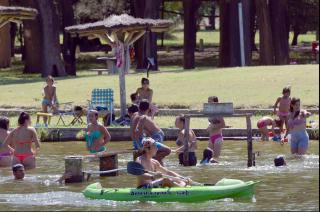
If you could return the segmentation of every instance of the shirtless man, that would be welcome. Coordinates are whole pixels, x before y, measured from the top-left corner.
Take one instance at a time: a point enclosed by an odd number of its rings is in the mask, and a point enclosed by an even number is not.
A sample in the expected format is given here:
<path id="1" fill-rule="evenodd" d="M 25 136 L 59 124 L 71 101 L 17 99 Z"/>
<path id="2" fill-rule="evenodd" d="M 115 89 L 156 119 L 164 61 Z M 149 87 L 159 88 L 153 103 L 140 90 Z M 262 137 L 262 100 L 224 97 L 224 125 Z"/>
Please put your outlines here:
<path id="1" fill-rule="evenodd" d="M 148 100 L 142 100 L 139 105 L 139 114 L 134 117 L 132 123 L 133 132 L 133 136 L 132 136 L 134 140 L 138 145 L 138 146 L 141 150 L 142 144 L 142 142 L 143 138 L 148 137 L 152 138 L 156 143 L 157 150 L 158 150 L 154 158 L 160 162 L 163 166 L 163 159 L 171 153 L 171 149 L 167 146 L 163 144 L 164 139 L 164 135 L 165 136 L 163 132 L 148 115 L 147 115 L 150 109 L 150 105 Z"/>
<path id="2" fill-rule="evenodd" d="M 155 141 L 151 138 L 147 138 L 143 140 L 143 148 L 144 154 L 137 158 L 136 162 L 141 164 L 144 168 L 145 170 L 159 173 L 155 176 L 147 173 L 143 175 L 138 177 L 138 183 L 137 181 L 138 188 L 146 189 L 153 188 L 176 187 L 185 187 L 190 184 L 191 179 L 182 180 L 166 178 L 162 178 L 162 174 L 177 177 L 184 178 L 178 174 L 163 167 L 157 160 L 153 159 L 157 152 L 157 145 Z M 155 179 L 158 178 L 160 179 Z"/>

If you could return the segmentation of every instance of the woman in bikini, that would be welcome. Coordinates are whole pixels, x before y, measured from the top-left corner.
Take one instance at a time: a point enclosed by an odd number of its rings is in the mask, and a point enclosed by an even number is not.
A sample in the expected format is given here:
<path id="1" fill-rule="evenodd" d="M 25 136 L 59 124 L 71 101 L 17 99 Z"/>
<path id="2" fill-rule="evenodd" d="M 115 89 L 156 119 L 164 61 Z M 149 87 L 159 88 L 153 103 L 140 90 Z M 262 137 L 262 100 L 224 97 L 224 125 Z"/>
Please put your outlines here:
<path id="1" fill-rule="evenodd" d="M 283 96 L 278 98 L 274 106 L 274 114 L 278 116 L 283 123 L 281 125 L 280 128 L 280 132 L 282 133 L 284 129 L 283 128 L 283 124 L 284 123 L 286 127 L 286 130 L 288 130 L 288 121 L 290 114 L 290 109 L 291 97 L 290 99 L 291 92 L 291 88 L 289 87 L 285 87 L 282 92 Z M 288 133 L 287 132 L 285 137 L 286 137 Z"/>
<path id="2" fill-rule="evenodd" d="M 184 164 L 183 157 L 184 150 L 185 132 L 184 128 L 185 124 L 185 117 L 182 115 L 181 115 L 177 117 L 175 123 L 176 127 L 180 130 L 176 143 L 179 149 L 175 150 L 176 154 L 178 154 L 179 158 L 179 164 L 182 165 Z M 197 162 L 196 152 L 197 146 L 197 138 L 193 130 L 190 129 L 189 134 L 189 166 L 196 166 Z"/>
<path id="3" fill-rule="evenodd" d="M 210 138 L 208 146 L 204 151 L 203 154 L 203 158 L 201 162 L 201 164 L 209 163 L 217 163 L 221 153 L 222 144 L 223 140 L 222 130 L 226 127 L 225 121 L 223 117 L 211 117 L 213 118 L 209 118 L 209 128 L 208 126 L 207 130 L 209 133 Z M 214 96 L 213 97 L 209 97 L 208 102 L 212 104 L 219 103 L 219 101 L 218 97 Z"/>
<path id="4" fill-rule="evenodd" d="M 141 81 L 141 83 L 142 87 L 137 89 L 136 93 L 137 103 L 141 103 L 139 102 L 145 99 L 149 101 L 150 105 L 150 115 L 152 119 L 153 119 L 155 115 L 158 111 L 158 108 L 152 103 L 153 97 L 153 91 L 154 90 L 150 89 L 150 83 L 149 79 L 145 78 L 144 77 Z"/>
<path id="5" fill-rule="evenodd" d="M 30 127 L 31 125 L 31 121 L 30 117 L 26 112 L 22 112 L 19 117 L 18 121 L 19 127 L 15 129 L 10 133 L 5 141 L 5 148 L 9 148 L 13 155 L 13 165 L 20 164 L 24 165 L 25 169 L 34 169 L 36 166 L 36 155 L 40 149 L 40 145 L 37 134 L 35 129 Z M 34 151 L 31 144 L 35 142 L 36 150 Z"/>
<path id="6" fill-rule="evenodd" d="M 0 117 L 0 167 L 10 167 L 12 164 L 12 156 L 10 151 L 9 148 L 5 147 L 4 144 L 5 139 L 8 137 L 9 133 L 9 119 L 5 117 Z"/>
<path id="7" fill-rule="evenodd" d="M 311 113 L 307 112 L 306 110 L 302 110 L 300 104 L 301 102 L 299 98 L 293 98 L 291 102 L 291 114 L 289 118 L 288 125 L 289 123 L 289 133 L 291 136 L 291 150 L 292 154 L 304 155 L 307 152 L 309 143 L 309 136 L 306 127 L 307 122 L 306 119 L 310 117 Z"/>
<path id="8" fill-rule="evenodd" d="M 107 149 L 105 145 L 111 140 L 111 136 L 107 129 L 102 125 L 98 123 L 98 111 L 93 110 L 89 112 L 89 119 L 90 123 L 88 126 L 87 132 L 85 138 L 86 138 L 87 148 L 90 153 L 95 154 L 103 152 L 105 152 Z"/>

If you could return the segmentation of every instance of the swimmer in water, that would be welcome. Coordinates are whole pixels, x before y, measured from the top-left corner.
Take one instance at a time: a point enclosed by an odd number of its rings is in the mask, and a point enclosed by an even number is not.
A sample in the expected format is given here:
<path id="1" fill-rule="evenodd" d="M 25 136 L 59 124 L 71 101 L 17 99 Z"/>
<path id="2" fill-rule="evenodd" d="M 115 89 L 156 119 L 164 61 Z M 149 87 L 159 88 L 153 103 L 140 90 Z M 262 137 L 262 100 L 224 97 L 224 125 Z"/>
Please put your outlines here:
<path id="1" fill-rule="evenodd" d="M 20 164 L 24 165 L 25 169 L 32 169 L 36 168 L 36 156 L 40 149 L 40 143 L 35 129 L 31 127 L 31 119 L 29 114 L 22 112 L 19 117 L 18 122 L 19 126 L 10 133 L 6 139 L 4 145 L 5 148 L 9 148 L 10 151 L 13 155 L 13 165 Z M 34 142 L 36 148 L 35 150 L 31 147 Z"/>
<path id="2" fill-rule="evenodd" d="M 280 167 L 285 166 L 287 165 L 285 160 L 284 157 L 285 156 L 280 155 L 278 156 L 274 159 L 274 164 L 276 167 Z"/>
<path id="3" fill-rule="evenodd" d="M 5 147 L 4 144 L 5 139 L 8 137 L 9 133 L 9 119 L 6 117 L 0 117 L 0 168 L 3 167 L 10 167 L 12 164 L 12 155 L 9 148 Z"/>
<path id="4" fill-rule="evenodd" d="M 106 146 L 105 145 L 111 140 L 111 136 L 107 129 L 102 125 L 98 123 L 98 111 L 92 110 L 89 113 L 89 118 L 90 124 L 88 125 L 87 132 L 85 137 L 88 151 L 92 154 L 96 154 L 106 152 L 107 150 Z"/>

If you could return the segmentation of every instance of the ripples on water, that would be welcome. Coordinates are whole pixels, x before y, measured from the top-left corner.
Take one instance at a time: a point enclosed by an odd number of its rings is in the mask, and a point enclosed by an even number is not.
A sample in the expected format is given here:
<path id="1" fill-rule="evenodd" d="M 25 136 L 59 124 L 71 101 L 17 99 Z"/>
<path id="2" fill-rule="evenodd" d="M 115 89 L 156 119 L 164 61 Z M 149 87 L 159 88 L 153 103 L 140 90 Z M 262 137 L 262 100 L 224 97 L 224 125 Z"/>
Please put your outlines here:
<path id="1" fill-rule="evenodd" d="M 65 155 L 86 154 L 83 143 L 73 143 L 43 144 L 40 157 L 38 159 L 38 169 L 27 173 L 26 179 L 22 182 L 13 182 L 9 168 L 0 170 L 0 210 L 118 210 L 132 210 L 136 211 L 153 210 L 169 211 L 174 210 L 205 210 L 245 210 L 249 211 L 262 210 L 319 210 L 319 141 L 311 142 L 310 155 L 299 158 L 289 155 L 289 146 L 283 146 L 273 143 L 254 143 L 254 150 L 261 153 L 256 159 L 257 166 L 252 168 L 246 168 L 246 144 L 242 142 L 224 142 L 223 153 L 220 164 L 184 168 L 177 165 L 177 155 L 171 155 L 165 164 L 172 170 L 177 171 L 183 175 L 192 177 L 194 180 L 206 183 L 213 183 L 223 178 L 232 178 L 246 180 L 256 180 L 263 181 L 257 186 L 255 198 L 248 202 L 239 202 L 228 199 L 191 204 L 163 203 L 118 202 L 99 200 L 88 200 L 80 193 L 89 183 L 71 185 L 60 185 L 55 182 L 60 176 L 64 170 L 64 163 L 63 159 Z M 104 187 L 132 187 L 132 182 L 135 182 L 135 177 L 122 173 L 118 178 L 106 178 L 100 179 L 95 177 L 90 183 L 100 181 Z M 288 166 L 279 168 L 273 167 L 273 159 L 280 154 L 285 155 Z M 119 159 L 119 166 L 123 167 L 133 157 L 129 155 L 121 155 Z M 119 148 L 124 149 L 129 147 L 130 143 L 111 143 L 111 149 Z M 85 170 L 97 170 L 97 163 L 86 163 Z M 197 153 L 199 161 L 206 143 L 202 142 Z M 174 142 L 168 144 L 174 147 Z"/>

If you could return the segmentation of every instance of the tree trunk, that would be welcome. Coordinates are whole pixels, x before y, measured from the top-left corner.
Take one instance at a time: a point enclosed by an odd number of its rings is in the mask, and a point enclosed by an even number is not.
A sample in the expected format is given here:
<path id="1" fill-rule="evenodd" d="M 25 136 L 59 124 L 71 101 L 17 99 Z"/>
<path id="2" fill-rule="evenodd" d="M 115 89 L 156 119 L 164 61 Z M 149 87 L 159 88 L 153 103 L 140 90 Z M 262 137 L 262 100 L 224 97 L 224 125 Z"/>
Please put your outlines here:
<path id="1" fill-rule="evenodd" d="M 43 36 L 43 40 L 42 44 L 43 44 L 42 52 L 43 56 L 42 65 L 42 77 L 46 77 L 49 75 L 56 76 L 54 77 L 66 76 L 65 68 L 61 59 L 61 50 L 59 38 L 59 21 L 56 9 L 53 0 L 36 0 L 41 18 L 40 22 L 42 31 L 41 32 Z"/>
<path id="2" fill-rule="evenodd" d="M 294 29 L 294 34 L 293 39 L 291 45 L 294 46 L 298 45 L 298 38 L 300 34 L 299 30 L 298 29 Z"/>
<path id="3" fill-rule="evenodd" d="M 286 0 L 269 0 L 270 4 L 270 14 L 271 20 L 272 34 L 274 39 L 273 40 L 275 59 L 275 64 L 278 65 L 282 65 L 289 64 L 289 29 L 288 6 L 288 1 Z"/>
<path id="4" fill-rule="evenodd" d="M 151 70 L 157 71 L 158 69 L 157 50 L 158 50 L 157 45 L 157 33 L 147 32 L 145 36 L 145 47 L 146 57 L 155 59 L 154 60 L 154 64 L 155 64 L 152 68 L 151 66 Z M 151 0 L 146 0 L 145 5 L 146 5 L 144 14 L 144 18 L 159 19 L 160 17 L 160 8 L 162 1 L 160 0 L 155 0 L 149 1 Z"/>
<path id="5" fill-rule="evenodd" d="M 210 28 L 208 29 L 215 30 L 216 30 L 216 22 L 215 24 L 216 20 L 216 2 L 212 2 L 211 5 L 211 16 L 209 18 Z"/>
<path id="6" fill-rule="evenodd" d="M 10 66 L 11 64 L 11 47 L 10 28 L 10 23 L 9 23 L 4 26 L 5 27 L 0 28 L 0 68 L 6 68 Z M 9 1 L 7 0 L 0 0 L 0 5 L 3 6 L 9 6 Z"/>
<path id="7" fill-rule="evenodd" d="M 183 0 L 184 16 L 184 69 L 194 69 L 195 67 L 195 57 L 196 43 L 197 35 L 196 37 L 197 29 L 197 13 L 199 8 L 201 4 L 201 0 Z"/>
<path id="8" fill-rule="evenodd" d="M 141 37 L 135 44 L 135 52 L 137 65 L 136 69 L 141 70 L 145 69 L 147 68 L 146 59 L 145 61 L 146 56 L 145 53 L 145 49 L 144 45 L 145 45 L 144 37 Z M 145 4 L 145 0 L 133 0 L 134 16 L 134 17 L 139 18 L 144 18 Z"/>
<path id="9" fill-rule="evenodd" d="M 251 41 L 251 45 L 252 51 L 257 51 L 257 47 L 255 43 L 255 38 L 257 30 L 257 20 L 256 5 L 256 1 L 254 0 L 250 2 L 250 12 L 251 10 L 250 19 L 250 25 Z"/>
<path id="10" fill-rule="evenodd" d="M 14 57 L 15 55 L 15 43 L 17 32 L 17 24 L 15 23 L 11 23 L 10 33 L 11 41 L 11 57 Z"/>
<path id="11" fill-rule="evenodd" d="M 73 7 L 72 8 L 73 2 L 73 0 L 60 0 L 60 4 L 62 15 L 62 24 L 63 30 L 62 28 L 63 34 L 63 47 L 62 51 L 65 64 L 65 68 L 68 75 L 76 76 L 76 60 L 75 56 L 76 50 L 76 39 L 71 37 L 70 34 L 65 31 L 65 27 L 75 25 L 75 21 Z"/>
<path id="12" fill-rule="evenodd" d="M 242 66 L 241 55 L 240 35 L 239 20 L 239 10 L 238 1 L 234 1 L 220 0 L 220 66 L 225 67 Z M 243 12 L 243 23 L 244 41 L 243 39 L 244 49 L 245 65 L 250 65 L 251 61 L 252 47 L 251 37 L 252 39 L 251 30 L 250 24 L 251 14 L 250 10 L 251 4 L 251 0 L 242 0 Z"/>
<path id="13" fill-rule="evenodd" d="M 270 20 L 270 14 L 269 9 L 268 0 L 256 0 L 256 10 L 258 17 L 258 24 L 260 36 L 260 64 L 263 65 L 273 65 L 274 63 L 274 57 L 273 42 L 271 25 Z"/>
<path id="14" fill-rule="evenodd" d="M 28 20 L 24 21 L 24 45 L 23 52 L 25 64 L 24 71 L 24 73 L 41 73 L 42 69 L 42 57 L 43 59 L 42 50 L 42 34 L 40 24 L 40 16 L 39 13 L 35 20 Z M 33 0 L 27 0 L 21 2 L 22 6 L 38 9 L 37 3 Z"/>

